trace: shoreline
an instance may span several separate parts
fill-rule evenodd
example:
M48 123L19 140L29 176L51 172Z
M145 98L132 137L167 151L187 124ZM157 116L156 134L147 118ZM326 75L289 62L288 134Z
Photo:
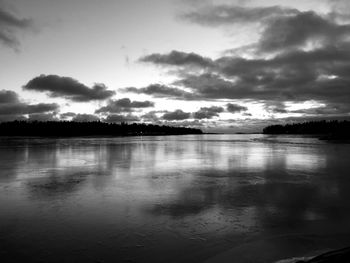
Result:
M233 262L238 263L314 263L341 263L350 262L350 248L347 241L349 237L344 240L340 241L341 237L327 236L316 236L312 234L294 234L258 239L251 241L245 240L239 245L211 257L202 262L205 263L229 263ZM339 247L344 247L340 249Z
M337 263L350 262L350 247L345 247L345 248L327 251L316 256L308 257L296 258L281 260L275 263L328 263Z
M62 135L0 135L0 138L51 138L112 138L131 137L141 137L146 136L144 137L155 136L173 136L194 135L205 135L205 133L199 134L193 133L189 133L187 134L134 134L114 135L68 135L70 136Z

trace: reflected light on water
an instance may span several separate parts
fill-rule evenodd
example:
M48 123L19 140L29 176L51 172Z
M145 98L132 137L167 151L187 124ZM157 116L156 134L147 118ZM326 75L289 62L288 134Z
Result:
M312 153L312 152L307 154L303 153L289 153L286 157L286 163L287 169L288 169L295 170L293 169L304 171L314 171L318 169L325 168L326 162L326 156L319 153Z
M238 244L240 240L254 237L263 238L299 233L303 235L314 234L328 236L330 232L350 233L346 223L350 218L349 192L350 182L346 174L350 166L347 160L349 146L327 144L308 138L304 144L302 138L295 138L292 145L285 139L267 138L262 135L199 135L193 136L182 136L94 139L34 139L0 140L0 238L4 244L12 244L2 249L6 255L16 252L20 258L36 256L45 262L62 262L66 259L90 262L101 259L106 262L114 262L115 258L143 263L145 258L152 262L162 262L174 259L185 262L199 262L216 253ZM178 254L180 250L184 252L180 259Z

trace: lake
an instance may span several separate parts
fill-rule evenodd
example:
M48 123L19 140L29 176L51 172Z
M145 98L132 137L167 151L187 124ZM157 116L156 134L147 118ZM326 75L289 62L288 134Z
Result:
M0 254L1 262L205 262L222 262L229 256L232 262L274 262L281 259L310 254L350 245L350 144L337 144L320 141L316 138L299 136L235 135L187 135L182 136L129 137L123 138L80 138L58 139L30 138L0 138Z

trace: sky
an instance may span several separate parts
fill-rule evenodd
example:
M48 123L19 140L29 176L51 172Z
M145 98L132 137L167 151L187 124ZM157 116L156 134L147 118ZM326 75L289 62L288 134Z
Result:
M208 132L260 132L264 126L272 124L316 120L350 119L350 0L217 0L99 0L0 0L0 121L23 120L58 120L123 122L142 122L167 125L196 127Z

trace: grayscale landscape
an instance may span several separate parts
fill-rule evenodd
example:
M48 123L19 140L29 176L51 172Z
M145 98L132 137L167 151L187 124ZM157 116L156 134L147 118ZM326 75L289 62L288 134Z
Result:
M38 0L0 0L0 263L7 263L261 263L350 263L350 0Z

